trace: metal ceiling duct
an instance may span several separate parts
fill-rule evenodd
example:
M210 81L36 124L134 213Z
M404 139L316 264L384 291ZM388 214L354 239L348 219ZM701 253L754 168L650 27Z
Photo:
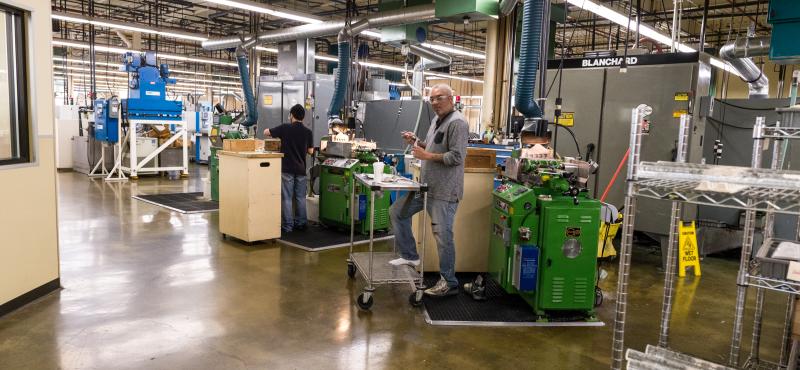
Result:
M502 0L499 5L499 11L503 16L507 16L515 9L517 4L519 0Z
M423 92L424 78L423 74L424 70L435 68L439 68L451 65L453 59L448 55L443 53L426 47L414 45L409 45L409 52L420 57L420 61L414 65L411 84L406 83L411 87L414 96L422 96Z
M749 97L754 98L768 98L769 94L769 82L767 77L750 57L757 56L764 56L769 54L770 44L770 36L765 36L761 37L745 38L738 39L725 45L720 49L719 56L739 72L743 80L747 82L749 87Z
M452 57L446 54L426 47L415 45L410 45L409 48L410 52L424 59L425 60L424 64L426 69L443 67L451 65L452 61Z
M355 35L366 29L377 27L384 27L404 24L412 22L426 22L436 20L435 13L435 6L431 5L417 6L372 14L356 20L351 21L351 29ZM328 21L324 22L309 24L266 32L258 35L258 43L277 43L306 38L312 38L335 35L346 26L344 21ZM253 35L243 37L235 36L207 40L202 42L202 47L207 50L218 50L238 47L242 43L242 39L250 39Z

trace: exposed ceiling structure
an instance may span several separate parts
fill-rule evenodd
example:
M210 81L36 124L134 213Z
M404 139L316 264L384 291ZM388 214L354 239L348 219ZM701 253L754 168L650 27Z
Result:
M119 49L154 50L162 54L177 56L168 61L176 76L185 78L185 85L201 83L234 89L235 85L222 82L235 81L236 73L233 54L230 50L210 51L201 49L200 40L231 36L238 36L302 25L309 22L344 19L349 16L356 17L377 13L379 0L278 0L253 2L290 14L285 16L242 9L228 0L52 0L54 41L56 45L56 72L62 73L68 71L74 75L85 74L90 57L89 42L93 27L98 70L115 70L119 60ZM697 49L705 16L705 47L713 52L726 42L747 33L768 34L769 26L766 21L767 0L590 0L625 15L629 15L633 25L639 16L643 24L669 36L675 17L674 6L679 5L680 41ZM559 25L553 37L556 43L554 57L582 55L586 51L637 47L635 27L628 33L625 27L581 8L582 0L558 0L553 3L567 6L567 21ZM450 53L454 59L449 74L480 80L483 74L487 21L466 23L439 23L429 26L429 42L457 47L469 53ZM369 47L369 53L362 61L403 68L404 57L398 48L380 42L373 37L363 36L359 41ZM330 62L325 57L336 35L315 39L318 71L326 71ZM276 66L275 45L262 45L259 53L261 73L273 73ZM641 36L637 46L654 51L668 51L670 47ZM78 42L83 46L63 48L67 42Z

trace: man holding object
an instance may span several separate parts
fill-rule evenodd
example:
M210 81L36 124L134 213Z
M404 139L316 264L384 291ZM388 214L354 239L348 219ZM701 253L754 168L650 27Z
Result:
M454 109L453 92L449 85L441 84L433 87L430 98L431 105L437 116L431 123L425 141L420 141L412 132L403 132L402 136L409 145L413 145L412 153L414 157L421 160L420 182L428 184L428 196L427 211L430 217L433 234L437 244L441 277L434 286L425 290L425 294L431 296L446 296L458 293L458 282L455 276L455 248L453 234L453 225L458 203L463 198L464 178L464 164L468 135L468 125L463 115ZM393 204L390 210L392 227L401 257L389 262L394 265L408 264L416 267L420 261L411 227L411 217L423 209L423 199L419 194L410 192Z

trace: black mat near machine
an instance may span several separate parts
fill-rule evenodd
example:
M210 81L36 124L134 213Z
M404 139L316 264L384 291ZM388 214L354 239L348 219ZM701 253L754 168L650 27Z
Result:
M321 225L310 224L306 230L302 231L295 231L288 233L282 233L281 237L278 241L286 245L302 249L308 251L320 251L330 249L346 247L350 245L350 232L333 228L327 228ZM381 241L393 238L392 233L385 231L375 231L374 235L375 241ZM355 244L364 244L369 242L369 235L363 235L356 232L354 238Z
M216 201L204 199L202 192L190 192L188 193L150 194L150 195L143 194L132 196L135 199L185 214L219 211L219 203Z
M423 303L426 322L432 325L453 326L496 326L500 327L517 326L604 326L604 322L596 321L569 321L567 316L564 321L538 322L536 316L530 306L518 295L508 294L492 278L486 278L485 283L486 301L476 301L462 289L458 295L436 298L424 297ZM462 288L465 283L471 283L478 273L456 273ZM439 278L439 273L425 273L425 286L433 286Z

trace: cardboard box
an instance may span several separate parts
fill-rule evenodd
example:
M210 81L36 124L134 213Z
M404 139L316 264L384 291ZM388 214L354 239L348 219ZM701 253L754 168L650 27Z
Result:
M476 148L467 148L467 154L465 162L465 168L496 168L496 152L490 149Z
M250 139L224 139L223 142L223 150L227 151L240 152L248 152L259 151L263 150L264 146L264 141L260 140Z
M271 138L269 139L265 139L264 142L264 150L267 151L279 152L281 148L281 140L279 139Z
M146 136L154 138L168 139L171 135L171 134L167 126L161 125L153 125L149 131L147 132Z

